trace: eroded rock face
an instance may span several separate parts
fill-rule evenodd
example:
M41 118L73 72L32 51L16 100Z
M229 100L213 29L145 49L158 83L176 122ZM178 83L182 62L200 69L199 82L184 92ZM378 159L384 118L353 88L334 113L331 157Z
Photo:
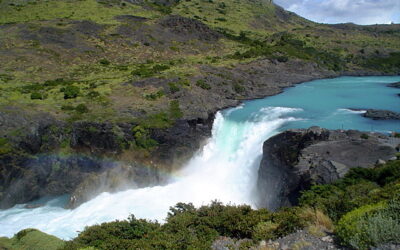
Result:
M374 120L400 120L400 113L395 112L387 110L382 110L368 109L363 115L364 117L373 119Z
M264 142L263 149L263 157L259 168L257 185L259 194L259 206L267 208L271 210L275 210L283 206L296 205L301 191L309 188L312 183L321 184L325 184L330 183L344 176L352 167L373 167L379 159L388 160L394 156L396 152L394 146L387 143L389 138L385 135L373 133L365 133L353 130L344 131L336 130L328 130L317 127L313 127L306 130L288 130L271 138Z
M180 16L175 15L171 15L161 21L161 25L166 28L168 28L173 32L182 35L186 36L190 36L194 39L197 39L210 41L214 41L220 38L222 36L215 31L211 30L208 26L201 22L197 20Z
M8 208L19 203L24 203L44 196L70 194L74 196L69 205L74 208L103 191L118 191L128 188L142 187L162 184L165 179L161 173L173 169L174 165L185 161L199 148L203 139L210 137L213 115L208 119L178 120L175 125L167 129L154 129L150 131L151 136L159 143L156 149L151 152L147 159L142 159L129 147L136 142L131 129L137 124L129 123L120 123L116 124L91 122L75 122L70 124L60 121L45 113L27 113L17 109L0 111L0 209Z

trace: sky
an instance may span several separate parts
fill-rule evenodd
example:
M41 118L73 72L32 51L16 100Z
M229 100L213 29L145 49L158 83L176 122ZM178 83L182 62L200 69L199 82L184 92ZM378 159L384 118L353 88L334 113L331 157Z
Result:
M385 23L388 24L392 22L396 23L400 23L400 0L274 0L275 3L310 20L322 23L341 23L352 22L358 24L381 24Z

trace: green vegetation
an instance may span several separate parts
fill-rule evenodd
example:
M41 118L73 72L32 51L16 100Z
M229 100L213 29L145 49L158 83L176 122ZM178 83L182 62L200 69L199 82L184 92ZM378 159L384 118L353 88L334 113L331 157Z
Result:
M207 82L206 84L205 80L201 79L196 81L196 85L203 89L208 90L212 89L211 88L211 87Z
M135 146L142 149L150 149L156 146L157 146L157 141L156 141L150 137L149 130L139 125L132 129L132 132L134 136L135 140Z
M148 64L140 64L136 70L132 71L132 75L142 77L150 77L155 75L170 68L168 65L162 64L154 64L156 65Z
M387 56L380 56L378 55L374 57L369 58L364 62L362 62L363 65L368 68L381 70L381 71L389 73L394 72L398 72L398 70L400 66L400 52L394 52L392 53L391 53Z
M64 99L70 99L75 98L79 95L80 91L79 87L75 86L68 86L64 88L62 88L61 87L60 92L64 92Z
M172 119L178 119L183 117L183 114L180 108L180 105L178 100L174 100L170 102L170 115Z
M144 94L144 98L147 100L153 101L158 99L165 95L163 90L158 90L160 91L154 92L156 93Z
M28 110L34 107L62 119L73 121L78 120L111 120L116 122L140 119L159 113L169 114L169 104L183 89L193 95L203 94L190 86L190 82L207 91L217 87L207 79L208 68L218 69L218 67L233 69L243 64L266 58L278 63L290 63L294 58L317 63L319 67L336 71L366 69L377 69L384 72L397 72L399 68L400 35L396 28L375 26L350 26L340 29L332 26L313 23L265 1L238 0L210 1L200 0L159 2L155 0L132 4L128 1L110 0L103 1L91 0L55 0L45 1L39 0L25 1L3 0L0 4L0 24L7 24L0 27L0 42L8 54L0 59L0 107L13 106ZM169 14L178 15L199 21L209 27L211 31L189 26L187 31L174 34L160 33L161 23ZM59 108L67 106L75 107L80 104L84 104L91 109L78 115L74 111ZM247 83L238 82L231 87L238 95L246 95ZM219 32L220 39L202 40L209 32ZM123 110L141 110L136 117ZM191 116L187 113L194 109L183 109L183 116ZM182 105L190 105L190 101L180 99ZM160 79L165 79L162 84L156 82ZM162 88L166 93L157 92Z
M19 232L10 239L6 238L0 238L0 249L18 250L25 249L36 250L40 250L44 249L53 250L59 249L63 247L65 243L61 240L55 237L39 231L35 229L26 229Z
M11 152L12 148L10 144L8 139L6 138L0 138L0 155L6 154L10 152Z
M156 12L148 10L136 5L117 6L110 8L103 4L99 3L101 1L91 0L69 1L54 0L48 1L35 0L33 1L17 1L20 3L14 3L15 1L4 0L0 4L0 24L11 23L25 22L39 20L50 20L58 18L65 18L75 20L89 20L100 23L109 24L115 23L114 16L126 14L131 14L139 16L152 17Z

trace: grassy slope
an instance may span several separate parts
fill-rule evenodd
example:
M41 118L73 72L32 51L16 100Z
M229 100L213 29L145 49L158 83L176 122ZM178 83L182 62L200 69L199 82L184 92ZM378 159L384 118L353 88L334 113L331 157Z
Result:
M64 246L64 242L56 237L47 234L35 229L26 229L21 231L11 238L0 237L0 249L14 250L40 250L44 249L49 250L58 249Z
M160 78L179 78L186 82L201 74L199 68L203 65L231 67L239 63L252 61L261 57L274 58L281 55L315 61L326 67L334 69L344 69L337 64L346 65L352 68L360 68L367 58L379 54L385 56L394 51L400 51L399 32L379 32L353 28L339 29L332 26L315 24L292 13L285 12L281 8L262 1L238 0L212 1L198 0L182 1L168 8L152 4L133 5L123 1L69 0L2 0L0 4L0 24L4 24L0 30L0 107L11 105L50 112L63 119L91 119L124 120L140 116L168 112L168 104L173 97L167 94L152 99L147 96L160 92L163 88L151 86L142 87L121 83L140 80L149 76L132 75L133 72L146 68L150 68L158 64L168 65L168 69L155 72L152 76ZM201 41L196 39L180 40L176 37L167 37L161 34L157 22L169 13L200 20L211 28L225 33L227 37L214 42ZM129 27L141 33L124 38L118 33L118 29L128 24L116 20L115 16L128 14L149 19ZM39 87L47 80L53 80L59 78L68 79L68 84L81 88L77 98L64 99L64 93L60 91L62 85ZM76 32L75 22L87 20L100 27L100 31L90 34ZM282 32L291 33L294 44L300 41L302 45L278 44ZM90 112L82 114L73 110L65 110L84 103ZM196 94L198 87L192 82L188 84L178 86ZM40 99L32 99L32 93L37 94ZM136 114L129 113L129 110L137 110ZM43 34L37 38L34 34ZM46 36L50 36L50 41L46 40ZM134 36L144 36L139 39ZM310 46L311 52L306 50Z

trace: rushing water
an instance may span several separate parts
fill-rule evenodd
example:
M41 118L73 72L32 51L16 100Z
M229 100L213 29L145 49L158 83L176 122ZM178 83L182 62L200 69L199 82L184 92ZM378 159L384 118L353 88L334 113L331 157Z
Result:
M341 78L322 80L304 83L293 88L288 89L280 95L246 102L238 107L218 112L213 125L212 137L202 150L192 158L185 168L172 179L169 185L129 190L113 194L104 193L71 211L61 207L67 197L38 201L46 206L26 210L22 204L7 210L0 211L0 236L10 236L22 229L32 227L65 239L72 238L87 225L118 219L126 219L131 213L137 217L163 221L169 208L178 202L191 202L197 206L207 204L212 200L217 199L225 203L248 204L255 206L254 190L257 177L257 172L262 153L262 144L266 139L280 131L290 128L306 128L316 125L331 129L354 129L383 132L400 131L400 121L375 121L364 118L359 114L363 111L352 111L348 108L357 109L373 108L378 109L387 109L400 112L400 89L386 87L387 83L400 81L400 77L341 77Z

